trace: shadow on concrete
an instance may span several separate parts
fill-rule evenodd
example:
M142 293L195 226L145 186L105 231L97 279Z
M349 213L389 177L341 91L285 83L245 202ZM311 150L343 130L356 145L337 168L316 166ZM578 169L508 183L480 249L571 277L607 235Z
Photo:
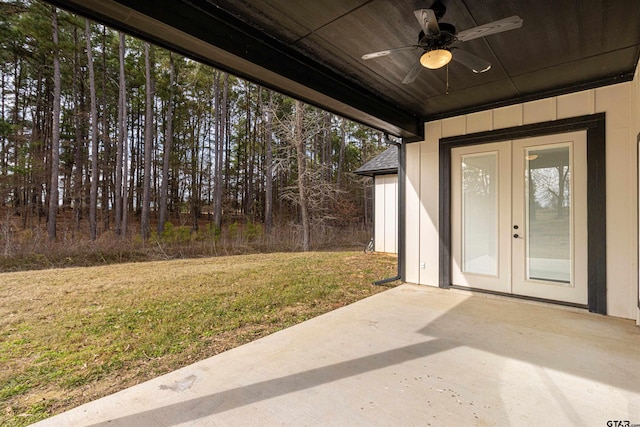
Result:
M453 349L458 345L454 342L443 338L439 338L331 365L252 384L177 403L95 424L92 426L139 426L148 424L150 419L157 420L166 420L167 424L153 423L157 426L166 425L172 425L189 422L211 415L272 398L376 370Z

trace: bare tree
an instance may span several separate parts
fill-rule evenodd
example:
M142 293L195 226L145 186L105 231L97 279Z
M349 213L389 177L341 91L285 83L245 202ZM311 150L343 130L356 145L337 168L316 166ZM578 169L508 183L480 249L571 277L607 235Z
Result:
M273 225L273 151L272 147L273 143L273 110L274 106L273 101L273 92L270 91L269 96L269 106L267 110L266 136L265 171L266 178L265 183L265 230L267 234L271 234Z
M534 212L539 206L546 209L556 208L556 217L559 219L566 217L565 203L570 193L570 170L568 165L559 165L555 166L532 169L530 170L531 179L529 180L530 192L533 196L531 206Z
M328 166L325 171L326 174L325 179L327 182L332 181L333 177L332 156L332 128L331 124L332 120L332 113L325 111L323 115L324 115L324 131L323 146L321 152L321 163Z
M346 121L343 117L340 121L341 122L340 127L340 142L338 163L337 178L337 184L340 188L342 177L342 173L344 161L344 153L346 142Z
M49 239L56 240L56 219L58 207L58 202L60 141L60 120L61 80L59 50L57 13L56 7L52 7L52 22L54 50L53 54L54 70L54 92L52 114L52 132L51 155L51 173L48 222L47 230Z
M300 102L295 102L292 114L274 115L274 133L284 144L278 147L273 163L275 173L280 175L296 171L295 186L288 186L282 189L279 199L293 202L298 206L302 229L302 245L304 250L309 250L311 229L318 230L325 227L338 218L334 209L341 196L345 191L339 189L338 184L326 179L330 172L332 165L313 161L312 152L314 148L308 146L308 141L321 141L315 148L321 151L326 140L326 117L319 111L311 108Z
M89 216L90 234L91 240L96 240L97 236L97 196L99 175L98 166L98 123L96 99L95 81L91 39L90 21L85 18L85 28L86 38L90 93L91 115L91 179Z
M302 248L305 252L310 250L310 225L307 199L306 174L306 144L303 129L305 106L301 101L295 100L295 120L294 143L296 151L298 174L297 184L298 184L300 214L302 227Z

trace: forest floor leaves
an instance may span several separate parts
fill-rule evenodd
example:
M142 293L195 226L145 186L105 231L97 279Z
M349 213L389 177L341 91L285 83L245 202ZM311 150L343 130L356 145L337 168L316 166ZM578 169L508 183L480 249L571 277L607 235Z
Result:
M312 252L263 254L122 264L94 267L55 269L0 274L0 425L25 425L222 352L382 291L387 288L372 285L372 281L396 275L396 256L355 252Z

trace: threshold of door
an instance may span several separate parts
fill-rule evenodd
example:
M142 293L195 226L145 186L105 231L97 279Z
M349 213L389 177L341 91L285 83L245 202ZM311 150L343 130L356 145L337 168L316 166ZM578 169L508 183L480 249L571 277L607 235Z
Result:
M561 301L541 298L507 293L476 288L451 284L449 288L451 289L475 293L491 295L512 299L518 299L533 302L555 305L560 305L566 307L576 308L581 310L586 309L588 310L588 305Z

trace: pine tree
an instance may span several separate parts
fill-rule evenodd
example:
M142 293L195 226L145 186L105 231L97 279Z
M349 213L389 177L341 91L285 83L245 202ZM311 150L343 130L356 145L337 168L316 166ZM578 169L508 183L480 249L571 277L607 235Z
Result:
M57 11L55 6L51 7L52 15L52 23L54 50L53 54L54 70L54 89L52 123L51 171L49 206L48 219L48 235L50 240L55 240L56 236L58 203L59 172L60 118L61 88L60 59L58 35L58 28Z

